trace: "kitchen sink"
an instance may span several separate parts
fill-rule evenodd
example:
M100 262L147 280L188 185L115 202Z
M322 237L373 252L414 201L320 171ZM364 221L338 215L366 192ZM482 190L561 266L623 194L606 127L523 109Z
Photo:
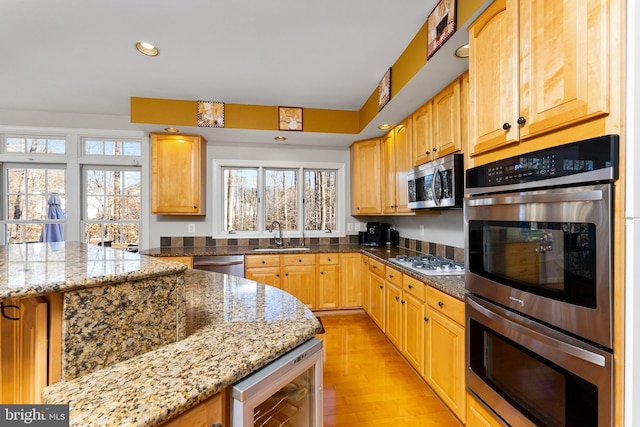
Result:
M256 248L252 249L252 252L271 252L278 251L276 252L298 251L308 251L310 247L304 246L267 246L269 247Z

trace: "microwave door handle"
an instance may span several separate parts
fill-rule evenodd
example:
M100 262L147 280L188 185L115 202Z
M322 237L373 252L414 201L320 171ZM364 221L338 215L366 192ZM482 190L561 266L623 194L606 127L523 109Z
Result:
M603 200L603 195L601 190L589 190L585 191L558 193L535 194L512 196L497 196L485 197L477 199L469 198L467 201L469 206L495 205L516 204L539 203L575 202L580 201L598 201Z
M431 185L431 190L433 195L433 199L436 205L438 206L441 204L442 200L442 194L436 194L436 180L440 179L441 181L440 167L437 167L434 171L432 176ZM440 186L442 190L442 185L440 185Z

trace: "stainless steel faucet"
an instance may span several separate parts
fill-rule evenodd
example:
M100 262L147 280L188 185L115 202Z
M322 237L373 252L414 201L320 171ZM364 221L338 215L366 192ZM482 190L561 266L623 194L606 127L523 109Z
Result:
M274 225L278 225L278 233L277 237L274 238L274 241L277 246L281 246L283 245L282 236L282 227L280 222L276 220L271 223L268 229L269 233L274 231Z

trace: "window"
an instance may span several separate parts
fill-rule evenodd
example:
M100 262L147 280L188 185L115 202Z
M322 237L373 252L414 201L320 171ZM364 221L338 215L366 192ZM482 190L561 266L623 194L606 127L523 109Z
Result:
M143 143L143 132L95 131L96 136L90 136L92 130L36 128L28 130L0 126L0 232L0 244L66 240L105 243L129 247L139 245L144 212L142 208L144 187L149 180L144 179L146 167L142 159L149 151Z
M259 236L268 235L268 230L274 221L280 222L282 230L293 236L320 236L326 233L341 232L338 217L343 217L344 213L339 211L339 201L344 183L344 165L332 164L328 167L318 168L313 165L291 166L286 164L282 166L265 162L266 166L224 166L224 162L214 162L214 176L222 176L213 197L220 197L221 226L213 233L242 234L249 236Z
M141 171L133 169L129 170L122 168L97 168L85 166L83 170L85 195L84 216L84 240L89 243L104 244L120 247L134 247L138 245L141 214Z
M29 166L11 165L4 168L6 187L4 202L4 210L7 214L5 226L5 233L7 244L47 241L53 238L57 241L64 240L64 215L50 215L51 210L49 203L55 200L58 209L64 213L66 203L66 171L61 168L56 168L44 165L40 166L28 165ZM59 230L56 236L52 236L51 228L54 223Z

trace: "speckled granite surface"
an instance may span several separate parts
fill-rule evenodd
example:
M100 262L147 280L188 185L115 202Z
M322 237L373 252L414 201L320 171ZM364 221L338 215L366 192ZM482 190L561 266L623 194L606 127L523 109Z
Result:
M62 242L60 243L35 243L0 246L0 300L28 297L88 288L98 286L182 272L186 267L182 264L163 261L159 258L149 257L110 248L75 242Z
M70 403L71 426L156 426L197 404L299 345L320 331L320 324L310 310L291 295L277 289L248 280L211 272L188 270L185 275L186 321L187 338L73 380L48 386L43 393L44 401L49 404Z
M310 245L307 253L348 252L360 252L375 258L410 276L422 281L460 300L464 300L465 291L464 282L464 275L450 276L428 276L403 268L396 264L392 264L386 261L399 254L416 255L420 253L409 249L394 247L366 247L355 244L342 244L338 245ZM170 256L195 256L218 255L254 255L258 253L252 251L250 246L206 247L166 247L147 250L142 253L157 257ZM261 254L276 253L288 253L286 252L261 252Z
M175 274L71 291L64 293L62 375L62 379L67 381L96 370L147 352L185 337L186 330L185 319L186 309L184 287L184 274Z

